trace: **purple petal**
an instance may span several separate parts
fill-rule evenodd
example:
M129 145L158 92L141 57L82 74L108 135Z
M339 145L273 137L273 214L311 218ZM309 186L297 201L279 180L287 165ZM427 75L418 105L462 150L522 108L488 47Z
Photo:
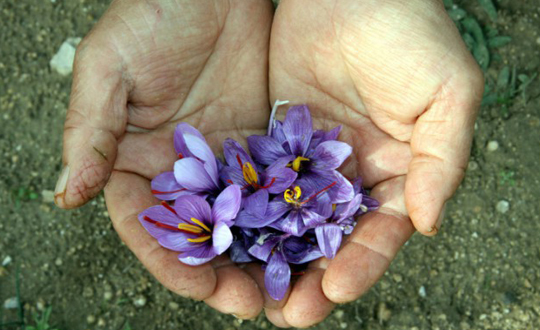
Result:
M281 230L287 233L291 234L295 236L302 236L309 228L305 226L303 220L302 211L292 210L284 219L277 222Z
M164 207L160 205L158 206L154 206L147 209L140 213L138 217L140 222L150 235L157 239L159 244L168 249L176 251L186 251L192 249L191 242L187 241L187 238L192 238L192 235L191 235L175 230L181 221L176 215ZM163 226L158 226L152 222L156 221L163 225L171 227L170 229ZM145 220L146 216L150 220Z
M267 226L271 224L277 220L277 218L269 217L265 215L261 216L262 215L255 215L246 210L241 210L238 214L234 222L234 226L245 228L261 228Z
M363 198L361 194L357 194L350 202L342 203L343 204L338 204L334 213L334 218L333 220L339 223L339 222L343 220L351 217L356 213L360 206L362 202Z
M243 241L239 240L237 240L232 243L229 249L229 251L230 257L232 262L237 263L244 263L256 261L255 260L251 255L250 256Z
M280 157L288 156L287 152L283 148L279 142L273 138L268 136L264 136L252 135L247 138L248 145L249 149L255 160L264 165L269 165L276 161Z
M178 257L180 261L186 264L193 266L201 265L213 259L216 255L213 248L210 244L201 244L198 248L185 252L181 253Z
M338 172L334 170L328 171L321 171L313 170L309 173L304 174L301 180L302 188L306 187L305 191L321 191L328 188L332 184L334 185L326 191L332 203L336 204L350 201L354 196L354 190L351 183Z
M192 195L187 195L183 196L180 196L175 202L174 208L180 218L189 224L192 224L191 218L194 218L204 223L209 226L213 224L212 219L211 213L211 209L207 201L203 197Z
M303 208L301 214L302 220L306 228L312 228L319 224L323 222L328 218L305 208Z
M241 191L239 185L231 185L222 191L216 199L213 205L212 210L212 217L214 222L229 221L235 218L240 208L241 202Z
M272 194L278 194L283 192L291 186L298 176L297 172L296 172L291 169L286 167L288 163L294 160L294 156L290 156L286 157L282 157L280 158L266 169L265 174L265 181L263 182L263 186L268 186L268 192Z
M208 173L204 165L198 160L192 157L188 157L176 161L174 165L174 174L177 182L186 189L196 192L207 192L215 190L218 188L215 182Z
M291 107L288 111L283 124L283 130L289 144L292 154L298 156L303 156L307 150L311 141L313 132L312 127L312 119L308 107L305 105Z
M177 183L173 171L169 172L165 172L158 175L151 181L151 186L152 192L157 199L164 200L173 200L182 195L186 194L190 194L192 193Z
M223 222L217 222L213 229L212 235L212 239L214 251L218 256L228 249L232 242L233 238L231 231L227 223Z
M265 271L265 286L270 296L275 300L279 300L283 299L287 291L288 287L290 283L291 271L289 266L282 252L277 250L271 257Z
M334 258L341 243L343 233L341 229L337 224L324 224L316 227L315 231L319 248L326 258L330 259Z
M354 197L354 190L351 182L338 172L334 170L334 174L336 178L337 184L332 188L328 192L333 204L334 203L341 203L349 201Z
M237 167L227 166L225 166L220 172L220 178L225 185L237 184L243 187L243 186L247 185L247 183L244 178L242 170Z
M315 149L319 144L324 142L326 141L337 140L337 138L342 128L341 124L333 129L327 132L323 130L316 130L313 134L311 143L309 148L311 149Z
M277 219L282 216L289 210L291 209L291 206L287 203L283 201L279 200L273 200L272 202L268 203L268 206L265 215L268 218Z
M269 198L269 193L266 189L261 189L252 194L244 199L244 209L251 214L262 218L265 214L267 209Z
M313 161L313 166L319 169L325 170L338 168L345 160L345 159L349 157L352 152L352 147L347 144L343 142L337 141L327 141L318 145L311 157Z
M254 165L254 162L241 145L236 141L229 138L224 141L224 154L226 161L229 166L238 168L242 171L242 166L240 165L239 160L243 164L248 162Z
M179 123L176 128L174 138L174 142L177 153L181 153L183 157L194 157L202 161L207 172L216 185L219 177L218 168L215 156L211 149L202 135L198 130L186 123Z
M286 142L286 137L283 131L283 123L280 121L276 120L275 122L274 120L274 128L273 128L271 136L275 139L282 145Z
M267 262L274 248L282 239L282 237L269 234L262 234L252 246L248 250L249 254L260 260Z

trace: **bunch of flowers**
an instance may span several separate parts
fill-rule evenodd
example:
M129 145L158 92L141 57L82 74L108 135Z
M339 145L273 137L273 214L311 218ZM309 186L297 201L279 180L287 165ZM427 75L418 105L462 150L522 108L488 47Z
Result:
M360 177L350 181L336 170L350 156L352 149L347 143L337 141L341 126L328 131L313 130L310 112L306 105L294 106L289 109L283 122L275 120L274 116L278 106L283 103L276 102L271 117L267 135L254 135L247 138L250 154L237 142L231 139L224 140L224 163L216 157L200 132L186 123L179 123L174 134L174 146L179 158L174 165L174 171L162 173L152 180L152 193L163 202L140 213L139 220L149 233L165 248L180 252L178 260L189 265L201 265L228 250L232 261L239 263L262 261L265 272L265 286L271 297L279 301L284 297L291 279L291 267L297 269L308 262L321 257L334 258L344 235L351 234L357 217L378 207L378 202L366 194Z

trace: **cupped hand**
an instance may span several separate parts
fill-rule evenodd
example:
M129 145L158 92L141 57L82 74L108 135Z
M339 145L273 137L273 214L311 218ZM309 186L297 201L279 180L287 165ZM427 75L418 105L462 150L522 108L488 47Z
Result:
M63 155L64 167L55 192L56 203L63 208L79 207L104 189L107 206L114 226L121 238L156 278L169 289L181 295L204 301L218 310L245 318L255 317L262 309L262 294L251 277L224 257L215 259L213 263L195 267L187 266L178 261L178 253L164 249L147 233L137 220L138 213L159 202L151 195L150 180L159 173L171 170L176 159L173 144L173 130L177 122L188 122L202 132L215 151L219 151L225 136L245 141L245 136L264 132L269 112L267 65L269 36L273 11L271 1L249 0L197 0L116 0L78 48L75 63L71 99L65 125Z
M463 177L469 154L476 114L483 91L483 79L478 67L466 48L457 30L447 15L440 0L282 0L273 23L270 47L270 99L290 100L294 104L307 103L312 111L315 127L328 129L340 125L344 126L340 138L353 146L353 160L344 166L344 174L363 176L364 184L373 188L372 193L382 204L378 211L362 217L351 235L333 260L320 260L312 263L308 272L295 283L287 300L266 305L266 315L275 325L305 327L321 321L330 313L335 304L355 300L370 288L384 273L400 248L416 230L425 235L435 235L440 228L445 203L453 194Z

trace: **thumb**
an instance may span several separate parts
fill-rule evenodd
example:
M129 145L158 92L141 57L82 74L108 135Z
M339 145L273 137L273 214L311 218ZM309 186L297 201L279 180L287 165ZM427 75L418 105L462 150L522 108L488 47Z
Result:
M416 121L411 139L411 146L413 158L409 166L405 187L405 196L406 206L410 217L416 229L424 235L435 235L439 230L444 214L444 208L447 200L451 198L461 181L464 175L468 160L474 129L474 123L483 92L483 78L478 68L474 67L465 73L456 74L443 85L429 107Z
M127 120L127 113L126 106L128 93L126 85L122 78L122 62L118 54L109 47L89 41L83 40L77 50L74 66L73 81L69 107L64 128L63 145L63 168L58 179L55 190L55 203L62 208L74 208L82 205L99 193L106 184L111 173L117 152L117 139L124 133Z

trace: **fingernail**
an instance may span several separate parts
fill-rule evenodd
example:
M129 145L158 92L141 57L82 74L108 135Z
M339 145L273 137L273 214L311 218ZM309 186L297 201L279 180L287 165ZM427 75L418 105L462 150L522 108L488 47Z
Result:
M65 193L66 188L69 176L70 170L69 166L65 166L62 170L59 177L57 182L56 185L54 193L55 194L55 198Z

